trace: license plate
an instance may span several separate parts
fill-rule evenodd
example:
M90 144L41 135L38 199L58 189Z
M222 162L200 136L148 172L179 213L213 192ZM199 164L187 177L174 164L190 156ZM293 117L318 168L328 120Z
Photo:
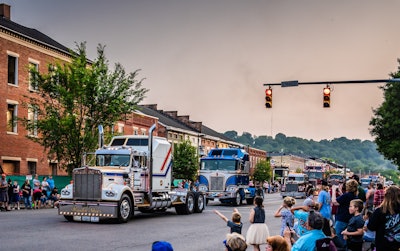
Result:
M82 216L82 221L87 222L99 222L99 217L98 217Z

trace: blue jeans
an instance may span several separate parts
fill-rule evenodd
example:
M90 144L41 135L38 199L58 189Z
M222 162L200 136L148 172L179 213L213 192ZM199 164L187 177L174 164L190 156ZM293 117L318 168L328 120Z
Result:
M26 209L31 208L32 206L31 200L31 196L27 197L24 196L23 198L24 200L24 204Z
M346 242L343 238L342 231L344 231L347 227L348 223L337 220L336 220L335 224L335 228L336 234L339 238L342 243L346 243Z

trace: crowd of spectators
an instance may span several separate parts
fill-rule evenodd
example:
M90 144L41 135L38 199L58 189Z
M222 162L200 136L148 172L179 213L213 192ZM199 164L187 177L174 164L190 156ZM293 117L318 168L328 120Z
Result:
M12 181L9 177L7 180L7 176L4 172L1 177L0 184L0 211L8 211L24 209L36 209L53 207L57 207L59 198L58 188L55 185L52 175L47 176L42 178L41 182L36 174L32 180L26 179L23 184L19 184L17 180Z

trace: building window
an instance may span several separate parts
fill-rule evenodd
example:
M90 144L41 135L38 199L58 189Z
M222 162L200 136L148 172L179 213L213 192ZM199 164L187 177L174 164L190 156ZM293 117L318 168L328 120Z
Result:
M118 124L118 133L119 133L123 134L124 130L124 125L122 124Z
M8 55L8 84L14 85L18 85L18 57L12 55Z
M28 109L28 125L29 123L28 131L28 135L31 136L37 136L38 134L37 126L38 118L38 110L36 107L32 106L31 105Z
M36 174L36 168L37 164L36 162L28 161L28 168L29 174L33 174L32 175Z
M133 133L134 135L138 135L138 128L133 127L135 128L133 128Z
M146 135L146 129L141 129L141 135Z
M56 176L58 174L57 167L57 163L50 163L50 166L52 175Z
M9 103L7 107L7 132L10 132L17 133L17 105L15 104L11 104Z
M31 62L30 60L29 65L29 90L32 91L37 91L38 89L38 87L36 81L36 77L37 77L34 73L39 71L39 64L35 62Z

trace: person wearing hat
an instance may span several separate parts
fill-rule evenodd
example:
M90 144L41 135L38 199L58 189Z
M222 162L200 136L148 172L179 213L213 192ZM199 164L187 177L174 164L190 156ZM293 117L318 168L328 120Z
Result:
M320 204L319 209L319 211L323 217L329 220L330 220L331 216L331 197L328 191L329 191L329 188L328 183L326 180L322 180L322 186L318 196L318 203Z
M169 242L163 241L155 241L157 242L153 242L152 247L152 251L173 251L173 247L172 246Z
M9 199L8 196L8 184L6 178L6 174L3 173L0 182L0 196L1 210L8 211L9 211L8 204Z

